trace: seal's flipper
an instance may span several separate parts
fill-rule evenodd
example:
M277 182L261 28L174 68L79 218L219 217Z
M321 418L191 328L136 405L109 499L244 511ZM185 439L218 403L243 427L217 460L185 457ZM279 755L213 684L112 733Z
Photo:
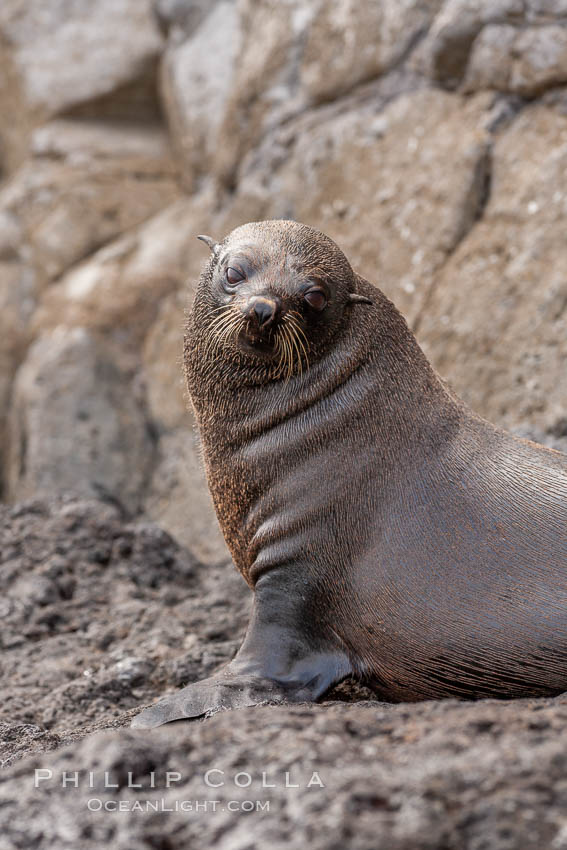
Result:
M190 719L225 710L236 709L266 703L279 703L287 701L284 690L274 682L255 676L236 675L228 669L205 680L188 685L170 696L147 708L134 718L131 725L136 728L152 728L177 720Z
M138 728L150 728L181 719L189 719L221 711L268 703L294 703L315 701L354 670L335 633L325 638L318 630L306 632L305 623L309 622L305 616L298 616L298 594L289 594L289 573L284 580L271 574L262 578L257 584L252 618L242 647L232 662L210 678L191 684L143 711L132 721L132 726Z
M291 678L280 681L252 673L236 672L243 666L258 666L253 657L246 660L237 656L233 664L208 679L193 683L144 710L134 718L131 725L136 728L152 728L177 720L190 719L216 713L225 710L231 710L263 704L273 704L307 702L315 701L334 684L350 672L335 659L318 654L303 659L300 670L292 671ZM293 672L299 673L298 678L293 678Z

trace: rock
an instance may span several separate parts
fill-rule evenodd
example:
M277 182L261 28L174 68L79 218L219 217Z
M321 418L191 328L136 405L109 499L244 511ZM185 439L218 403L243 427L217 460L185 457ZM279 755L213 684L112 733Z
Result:
M1 133L12 163L20 162L29 130L48 118L66 113L89 104L91 113L131 115L157 114L154 85L157 59L162 45L162 39L152 15L151 0L78 0L72 3L62 0L46 5L40 0L4 0L0 9L0 33L3 43L0 79L0 101L4 118Z
M303 35L304 43L299 73L301 84L308 102L314 104L336 99L359 84L380 76L400 62L427 29L441 5L441 0L403 0L397 3L372 2L362 6L354 0L333 0L318 5L312 4L311 17ZM299 17L299 7L295 15Z
M157 452L157 459L144 501L144 509L148 516L171 534L181 543L191 548L199 559L207 564L225 561L229 557L225 542L220 531L206 482L200 445L193 423L189 420L186 426L160 436Z
M565 834L564 787L567 705L564 699L535 701L458 703L448 702L392 706L374 703L252 708L217 715L204 721L141 732L122 729L77 740L80 734L63 733L58 739L72 744L62 751L33 756L10 767L0 781L0 815L6 849L39 844L47 849L91 850L111 828L113 848L168 846L238 848L269 846L276 848L388 848L392 850L460 850L563 847ZM36 746L53 747L30 726L27 733ZM13 738L27 730L13 729Z
M173 137L183 162L188 186L199 176L214 170L225 183L231 184L240 159L263 138L265 133L314 105L339 97L363 82L377 77L400 61L423 32L439 7L439 0L406 0L402 3L372 3L362 6L351 1L294 0L284 4L268 0L234 3L228 0L215 5L206 19L186 42L172 44L166 52L162 82L165 102Z
M21 234L20 251L27 250L27 263L33 267L38 284L51 281L106 242L150 217L177 197L176 175L165 134L162 129L81 121L57 120L37 130L33 137L33 157L16 172L0 193L0 214L11 218Z
M567 8L563 2L556 3L551 0L535 0L525 3L520 0L446 0L419 50L415 63L443 85L454 89L462 82L465 92L489 88L531 96L566 81L567 32L563 26Z
M187 188L195 188L197 178L210 171L218 146L223 144L221 129L229 95L233 86L240 45L240 22L236 4L226 0L215 4L199 28L185 41L178 43L172 42L165 53L161 77L161 82L165 108L175 148L179 157Z
M527 6L528 20L532 21L539 16L545 16L561 18L567 15L567 0L527 0Z
M567 415L566 377L567 371L567 281L564 274L565 262L564 220L567 213L567 194L564 190L564 175L567 168L567 117L549 108L535 105L526 109L498 139L493 148L491 194L483 217L459 246L439 276L418 334L435 365L477 412L508 427L522 420L548 430Z
M182 40L184 36L193 34L217 0L154 0L153 8L154 14L163 34L167 34L173 42Z
M158 519L209 562L226 559L227 554L210 501L191 417L185 410L184 382L181 363L184 311L207 254L203 244L195 238L211 217L211 199L206 193L198 200L177 202L134 231L110 244L49 289L33 321L40 340L39 354L33 349L19 376L15 398L18 413L12 417L12 446L7 497L13 499L47 486L55 492L98 493L99 484L132 509L143 503L151 517ZM65 402L58 396L58 369L46 369L40 361L56 339L63 339L63 353L54 353L54 363L65 362ZM84 416L87 393L94 403L86 408L89 418L79 430L75 423L76 415ZM127 390L123 400L121 391L137 374L135 400ZM96 340L96 355L86 343L87 354L74 352L86 340ZM59 428L64 433L67 446L51 442ZM138 350L150 326L152 330L146 340L140 371ZM99 346L103 337L109 341L109 350L104 356ZM115 418L126 401L123 426ZM32 450L28 428L34 432L36 442ZM78 453L68 450L76 437ZM126 439L133 454L120 455L126 448ZM133 443L126 435L132 427ZM38 379L42 382L38 400ZM132 477L125 471L132 466Z
M47 284L110 239L150 217L177 197L176 173L163 129L140 126L107 124L87 121L56 120L36 131L33 136L33 156L0 188L0 445L5 455L5 421L14 373L38 327L33 330L30 320ZM51 328L61 323L64 312L58 309ZM57 301L57 288L49 297Z
M176 428L191 429L192 419L189 409L190 404L186 391L183 370L183 350L184 314L190 303L194 281L189 281L187 287L176 291L163 298L159 305L155 319L145 340L142 355L142 361L144 369L148 410L158 433Z
M273 135L243 163L239 181L239 193L263 199L262 218L292 217L318 228L337 240L356 270L384 291L412 323L422 308L439 268L482 210L490 139L484 127L485 114L491 100L483 94L465 105L459 97L438 91L425 90L399 96L385 108L380 98L338 113L330 109L325 121L318 114L300 119Z
M44 494L72 492L87 496L108 495L134 511L139 506L143 487L151 469L154 449L140 400L131 384L132 372L120 359L119 350L112 351L82 328L68 329L61 327L38 337L16 376L9 427L9 450L7 468L7 497L13 500Z
M400 850L461 850L560 847L564 833L564 792L567 704L565 698L462 702L451 700L392 705L379 702L361 688L336 690L320 705L255 707L147 732L123 728L141 705L190 680L205 677L234 654L249 612L250 593L231 565L205 568L155 525L130 521L109 501L73 500L29 501L0 509L0 600L3 690L0 718L0 823L5 847L96 849L112 824L112 847L158 846L175 834L176 846L233 848L255 846L335 848L383 846ZM22 583L50 590L22 600Z
M11 255L6 242L2 245L1 239L7 234L3 227L3 219L0 215L0 493L5 473L6 453L6 424L13 378L18 364L23 355L30 338L28 323L34 307L35 278L32 271L15 256Z
M216 519L205 478L201 451L192 410L186 392L182 366L183 346L183 322L184 308L190 299L186 291L174 293L163 301L157 318L145 342L143 353L143 361L148 408L153 428L158 436L158 457L145 499L144 507L147 514L183 544L191 548L199 559L207 563L225 561L229 556Z
M54 328L61 324L71 327L80 326L111 334L116 330L121 338L127 337L133 345L140 346L156 315L161 299L182 286L188 275L191 281L197 276L204 259L202 245L195 237L209 212L206 200L196 199L192 201L178 200L140 226L104 247L83 263L76 266L47 291L34 318L35 332ZM180 326L184 317L180 313Z
M69 499L48 502L37 500L0 507L0 600L3 691L0 720L12 729L21 723L55 731L83 727L86 721L110 722L121 713L151 700L155 692L181 685L180 676L203 678L233 655L246 622L250 593L234 568L226 562L202 569L195 557L153 523L132 522L111 502ZM13 757L20 749L20 733L0 743L0 758ZM34 747L38 733L21 732Z
M418 53L417 65L431 75L434 80L448 87L454 88L460 83L465 73L473 45L477 37L485 25L494 24L523 23L526 5L522 0L446 0L434 21Z
M532 97L552 87L567 82L567 29L562 26L542 26L531 29L520 29L510 26L487 26L475 41L463 85L465 91L473 91L485 88L495 88L501 91L517 93L526 97Z
M120 682L133 686L139 685L145 682L152 671L154 666L152 662L132 656L119 660L111 669L111 675L114 674Z

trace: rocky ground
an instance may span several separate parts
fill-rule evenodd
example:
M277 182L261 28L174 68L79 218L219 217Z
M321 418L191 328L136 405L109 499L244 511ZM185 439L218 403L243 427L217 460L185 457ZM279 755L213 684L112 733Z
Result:
M219 848L223 850L258 847L294 848L420 850L536 850L567 847L567 730L567 700L465 703L446 702L391 706L371 702L322 704L316 707L258 708L217 715L205 721L158 730L149 735L125 729L84 738L69 748L19 761L0 778L2 846L87 849L104 845L114 848ZM71 778L63 788L64 772Z
M246 585L228 562L204 566L155 524L130 522L117 507L104 502L69 500L50 504L38 501L0 508L0 585L2 613L2 700L0 718L3 734L0 755L5 765L31 749L57 746L71 732L96 723L101 728L124 719L132 709L149 702L159 693L207 675L235 653L247 621L249 596Z

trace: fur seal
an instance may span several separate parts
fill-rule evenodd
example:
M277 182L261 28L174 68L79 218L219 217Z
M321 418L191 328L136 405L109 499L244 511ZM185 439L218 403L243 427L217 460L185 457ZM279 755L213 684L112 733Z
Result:
M186 687L139 714L133 725L149 727L218 710L260 703L314 701L345 676L357 676L390 701L448 697L464 698L556 695L567 689L567 456L510 435L477 416L447 388L430 365L400 313L383 294L355 273L337 245L319 231L291 221L267 221L240 226L220 243L203 236L213 253L200 279L186 328L184 355L187 382L200 430L209 485L220 523L237 568L254 591L253 613L243 645L233 661L213 677Z

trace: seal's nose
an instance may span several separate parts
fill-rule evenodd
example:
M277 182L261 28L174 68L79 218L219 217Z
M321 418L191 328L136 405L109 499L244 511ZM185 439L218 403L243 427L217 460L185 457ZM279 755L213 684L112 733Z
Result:
M255 304L253 309L258 321L259 326L262 327L275 317L275 305L271 302L260 301Z
M273 324L277 317L279 309L279 303L276 298L255 296L250 301L249 306L248 317L254 320L260 330L266 330Z

